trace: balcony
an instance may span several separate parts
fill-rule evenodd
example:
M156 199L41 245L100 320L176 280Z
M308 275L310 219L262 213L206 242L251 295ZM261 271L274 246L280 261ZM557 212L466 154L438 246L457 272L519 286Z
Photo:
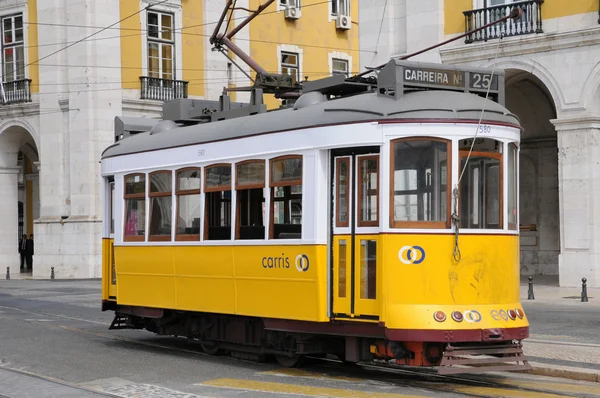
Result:
M32 79L21 79L17 80L8 82L1 82L1 100L2 105L8 105L22 103L27 103L32 102L31 97L31 93L30 88Z
M163 79L154 77L140 76L141 86L141 99L164 101L187 98L188 96L188 81Z
M517 20L509 20L472 34L466 36L465 43L469 44L478 41L486 41L503 37L523 35L538 33L543 33L542 26L542 5L545 0L528 0L497 6L462 12L465 16L465 28L467 32L485 25L506 16L510 13L511 9L516 7L522 9L522 16Z

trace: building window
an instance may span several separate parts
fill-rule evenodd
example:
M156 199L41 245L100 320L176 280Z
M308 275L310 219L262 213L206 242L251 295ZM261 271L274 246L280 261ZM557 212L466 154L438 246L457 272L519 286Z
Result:
M147 18L148 48L148 77L160 78L168 80L175 80L175 67L174 63L175 51L175 46L173 30L174 30L174 18L173 14L155 11L148 11Z
M237 216L237 226L236 239L246 240L247 239L265 239L264 217L265 209L264 187L265 187L265 160L251 160L236 164Z
M21 80L25 78L24 45L24 41L23 18L21 13L16 15L8 16L2 18L2 39L3 81L8 82L17 80Z
M172 211L172 171L161 171L150 174L150 190L149 194L150 202L150 232L149 241L171 241Z
M176 240L183 241L191 241L200 239L201 211L201 172L200 168L181 169L177 173L177 184L176 189L177 203Z
M333 58L332 61L332 74L334 75L339 74L344 75L348 78L348 73L349 65L348 61L343 59Z
M232 188L231 173L231 164L218 164L210 166L205 169L205 191L206 195L205 224L205 229L204 240L231 240L231 218L232 214L231 201Z
M144 241L145 237L145 186L146 178L144 174L135 174L133 175L125 176L125 192L124 196L125 206L125 216L124 241Z
M349 0L331 0L331 11L332 15L350 15L350 9Z
M301 0L279 0L279 4L284 8L288 8L286 7L293 8L300 8L301 6Z
M302 227L302 165L303 163L302 156L295 155L272 159L270 164L271 174L271 209L272 215L271 222L272 227L270 231L270 239L300 239Z
M285 52L281 52L281 56L282 74L288 74L292 76L292 83L294 84L299 81L299 57L298 53Z

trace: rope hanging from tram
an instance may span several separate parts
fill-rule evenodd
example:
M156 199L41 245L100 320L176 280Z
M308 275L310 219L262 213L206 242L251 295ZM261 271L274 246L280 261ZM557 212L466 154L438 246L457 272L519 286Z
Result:
M463 176L466 169L477 138L480 127L482 122L494 75L496 62L499 52L500 43L504 36L502 31L499 36L492 70L485 98L485 100L473 140L463 168L459 176L458 184L453 188L453 199L454 201L453 212L451 216L451 221L454 227L455 233L455 237L453 253L452 255L454 260L458 263L462 257L459 244L459 236L460 218L458 214L458 207L459 187Z

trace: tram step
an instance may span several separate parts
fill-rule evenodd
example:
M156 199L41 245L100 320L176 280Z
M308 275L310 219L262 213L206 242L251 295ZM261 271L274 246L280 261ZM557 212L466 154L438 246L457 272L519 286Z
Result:
M533 369L528 362L528 358L524 355L521 342L517 344L511 343L504 344L476 345L466 345L456 346L448 345L443 354L442 360L438 370L438 374L443 375L465 373L483 373L505 371L525 371Z
M123 329L132 329L133 327L128 323L129 317L125 315L120 314L116 314L109 328L109 330Z

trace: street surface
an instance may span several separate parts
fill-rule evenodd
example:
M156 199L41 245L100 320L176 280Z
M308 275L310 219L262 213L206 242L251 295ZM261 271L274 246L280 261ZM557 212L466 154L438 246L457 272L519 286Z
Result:
M226 357L213 357L203 354L199 348L182 339L155 336L150 332L126 330L108 331L112 313L100 311L100 281L60 281L0 280L0 397L17 398L38 397L113 397L186 398L209 397L377 397L388 398L418 396L430 397L487 396L525 397L600 396L600 384L522 374L437 376L430 371L404 371L379 369L374 367L344 366L336 362L317 360L300 369L285 369L275 362L257 363ZM596 344L600 342L598 327L600 320L598 306L581 306L529 302L522 300L532 324L532 340L569 338L573 342ZM548 348L541 343L540 353L555 351L552 345ZM583 346L582 351L600 350L600 346ZM572 366L579 364L576 358L564 361ZM588 366L600 366L591 361Z

